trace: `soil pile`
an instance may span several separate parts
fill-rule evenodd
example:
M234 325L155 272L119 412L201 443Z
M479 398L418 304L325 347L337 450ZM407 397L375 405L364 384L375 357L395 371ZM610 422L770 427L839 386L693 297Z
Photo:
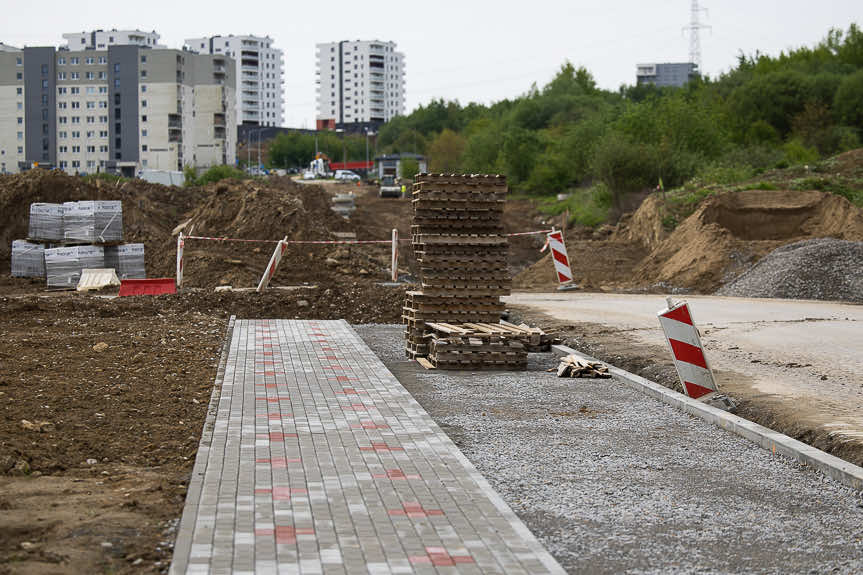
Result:
M158 238L170 236L171 229L182 220L183 214L193 206L202 193L201 189L168 187L139 180L122 181L117 183L100 180L90 181L58 171L32 170L21 174L0 176L0 274L5 275L9 271L11 243L14 239L21 239L27 236L30 204L37 202L61 203L67 201L90 200L119 200L123 202L123 229L125 243L140 242L145 243L145 253L148 275L155 276L150 270L158 267L165 256L159 245Z
M751 297L835 300L863 303L863 275L860 271L863 267L863 243L826 238L798 242L778 248L763 258L751 269L732 282L719 289L717 295Z
M703 293L711 293L721 285L736 278L756 260L782 245L804 239L831 237L856 241L863 239L863 212L842 197L819 191L772 191L751 190L711 196L667 238L663 241L634 270L633 283L641 286L682 288Z

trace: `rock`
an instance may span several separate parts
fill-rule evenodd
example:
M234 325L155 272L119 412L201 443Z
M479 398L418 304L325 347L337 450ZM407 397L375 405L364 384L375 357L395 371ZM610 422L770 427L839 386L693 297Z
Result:
M24 541L19 544L20 548L26 551L28 551L36 548L37 544L28 541Z
M359 270L358 275L362 276L366 276L369 275L370 272L364 268Z
M228 285L223 285L215 287L214 291L217 292L223 292L232 291L232 286Z
M26 460L20 459L16 463L10 473L12 475L26 475L30 473L31 469L29 464Z
M39 429L37 425L29 421L30 420L23 419L20 423L21 427L26 430L35 431L39 431Z
M107 343L103 342L99 342L92 347L93 351L99 352L100 353L108 349L109 345Z
M298 300L297 302L297 306L300 307L307 307L309 306L309 302L306 300Z
M325 263L329 266L335 266L339 265L339 261L333 258L326 258Z
M98 461L97 459L89 458L84 462L88 465L94 465L98 463Z

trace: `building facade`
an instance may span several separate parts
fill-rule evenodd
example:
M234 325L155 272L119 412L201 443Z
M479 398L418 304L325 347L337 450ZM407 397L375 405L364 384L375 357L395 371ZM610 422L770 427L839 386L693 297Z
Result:
M145 32L138 30L119 30L113 29L106 31L102 30L88 31L77 33L68 33L62 35L67 44L60 48L70 51L95 50L107 50L110 46L121 45L135 45L150 48L166 48L158 43L160 35L154 31L150 32Z
M116 172L131 176L141 169L181 170L186 166L203 167L235 163L236 138L234 65L231 59L221 56L201 55L179 50L150 48L134 43L123 45L109 45L106 49L58 50L53 47L30 47L15 51L0 51L0 172L14 172L37 165L59 168L72 173Z
M693 63L657 63L653 64L637 64L637 85L648 84L652 84L658 87L681 87L685 85L692 79L699 75L698 66Z
M257 126L282 126L284 118L283 76L284 72L283 51L273 47L273 40L269 37L229 35L190 39L185 40L184 48L197 53L228 57L234 60L237 72L236 93L236 119L239 124Z
M405 70L404 55L396 50L396 44L391 42L357 40L318 44L316 48L317 67L316 76L317 106L316 124L318 129L338 129L353 124L379 125L405 113Z

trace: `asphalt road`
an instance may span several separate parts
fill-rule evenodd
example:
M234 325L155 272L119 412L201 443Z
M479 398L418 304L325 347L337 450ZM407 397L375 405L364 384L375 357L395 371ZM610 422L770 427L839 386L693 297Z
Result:
M651 398L616 380L562 379L545 370L558 364L551 354L530 354L528 372L456 372L425 370L404 358L403 326L354 326L358 333L450 437L569 573L858 573L863 571L863 501L860 494L794 461L773 454L744 439Z
M760 402L820 434L827 434L840 441L863 444L863 306L828 302L736 298L707 296L687 296L695 323L700 329L708 358L724 391L732 395ZM657 354L667 354L665 341L656 314L665 307L665 298L655 295L638 295L571 293L516 293L504 300L567 322L585 322L607 326L645 344L657 346Z

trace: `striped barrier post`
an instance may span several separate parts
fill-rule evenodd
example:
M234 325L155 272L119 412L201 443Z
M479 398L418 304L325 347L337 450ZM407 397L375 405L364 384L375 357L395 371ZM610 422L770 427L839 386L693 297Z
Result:
M183 266L184 268L183 255L185 239L182 232L180 232L178 237L177 246L176 278L176 288L180 290L183 278Z
M552 230L547 236L547 245L550 249L557 276L560 283L559 290L564 290L578 288L573 282L573 275L570 266L562 231Z
M392 229L392 242L391 265L391 281L394 283L398 282L398 257L399 259L398 248L399 234L397 229Z
M287 235L284 239L278 242L265 271L256 290L259 293L266 289L280 262L287 247Z
M698 331L695 325L687 303L683 301L673 305L671 298L667 298L667 308L658 312L658 317L662 328L665 334L681 384L688 396L705 401L709 399L720 390L707 361Z

